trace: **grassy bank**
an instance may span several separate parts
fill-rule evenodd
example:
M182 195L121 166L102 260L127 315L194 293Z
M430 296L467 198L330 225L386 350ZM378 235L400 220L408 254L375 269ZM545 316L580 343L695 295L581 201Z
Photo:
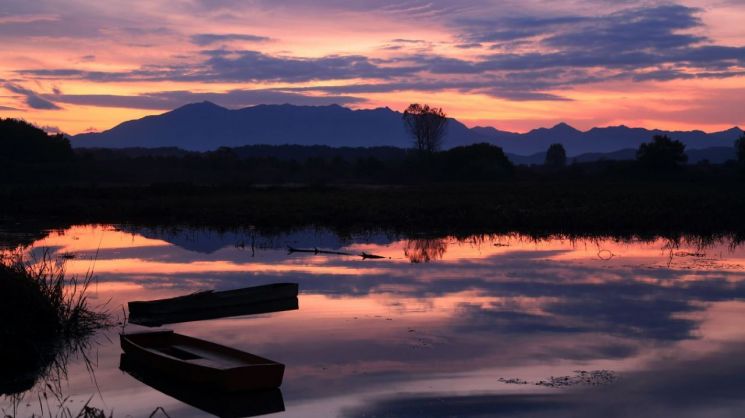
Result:
M343 231L383 229L406 233L431 231L452 233L467 232L500 232L618 234L631 233L645 235L680 233L707 234L745 232L745 189L740 182L696 181L599 181L533 181L466 184L445 184L410 186L282 187L202 187L183 185L128 187L7 188L0 191L0 214L6 221L19 218L53 220L74 223L82 222L201 225L218 227L255 226L261 228L285 228L320 226Z
M35 263L24 262L19 255L0 261L0 366L2 373L0 380L0 393L17 393L29 389L36 381L52 372L63 370L66 355L84 346L87 338L96 330L109 325L109 320L106 314L96 312L89 306L86 292L91 281L91 275L79 280L65 275L64 266L45 257Z

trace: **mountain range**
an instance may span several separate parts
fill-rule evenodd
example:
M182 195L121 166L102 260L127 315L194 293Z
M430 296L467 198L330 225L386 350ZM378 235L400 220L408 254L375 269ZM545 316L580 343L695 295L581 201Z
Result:
M209 151L223 146L232 147L261 144L272 145L290 144L359 147L388 146L405 148L411 146L411 140L404 128L401 113L385 108L354 110L337 105L322 106L260 105L239 109L228 109L210 102L187 104L168 112L122 123L107 131L75 135L70 140L75 148L148 148L175 147L192 151ZM730 148L743 131L736 127L722 132L708 133L701 131L665 131L621 126L597 128L582 132L562 122L551 128L540 128L524 133L507 132L490 127L469 127L451 118L444 143L446 148L482 142L486 142L502 147L505 152L519 156L538 156L554 143L562 143L570 157L593 153L609 153L638 148L641 143L649 141L654 135L668 135L685 143L688 150L700 150L714 147Z

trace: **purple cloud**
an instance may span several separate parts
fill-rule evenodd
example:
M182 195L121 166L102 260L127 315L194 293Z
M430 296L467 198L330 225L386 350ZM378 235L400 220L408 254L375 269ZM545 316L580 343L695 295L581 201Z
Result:
M260 104L278 104L313 105L350 104L364 102L362 98L345 95L331 95L315 96L304 94L300 92L286 91L279 89L266 89L244 90L237 89L222 93L196 93L188 91L168 91L156 92L138 95L97 95L93 94L75 95L62 94L44 96L56 102L90 106L130 108L162 110L175 108L190 103L205 101L215 102L223 106L239 108Z
M27 105L33 109L46 110L59 110L61 108L49 100L45 99L35 92L13 83L8 82L3 85L8 90L24 97Z
M200 46L205 46L221 42L241 41L252 42L267 42L271 40L269 37L246 34L221 34L203 33L190 36L190 41L194 44Z

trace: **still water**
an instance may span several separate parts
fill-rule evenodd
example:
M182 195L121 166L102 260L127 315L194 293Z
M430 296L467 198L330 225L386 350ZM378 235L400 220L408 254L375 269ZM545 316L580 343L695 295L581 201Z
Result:
M741 417L745 408L745 249L725 240L703 244L684 241L550 238L537 240L519 235L423 238L380 234L340 237L328 231L309 230L266 236L249 231L229 232L173 228L155 229L95 225L74 227L37 237L24 251L33 253L47 247L53 256L67 255L67 273L82 275L92 268L97 279L90 291L91 302L122 318L127 301L165 298L208 289L223 290L277 282L299 282L299 310L171 325L175 331L237 348L286 364L282 394L284 411L271 416L294 417L542 417L557 416L588 417ZM159 406L171 417L199 417L206 413L159 392L120 370L119 328L97 334L87 355L93 364L88 366L78 355L70 359L63 388L72 410L88 401L116 417L147 417ZM20 400L2 399L0 408L19 416L40 415L40 383ZM287 246L381 255L383 259L364 259L356 255L288 253ZM585 384L575 377L580 370L610 378ZM573 376L570 385L535 384L562 376Z

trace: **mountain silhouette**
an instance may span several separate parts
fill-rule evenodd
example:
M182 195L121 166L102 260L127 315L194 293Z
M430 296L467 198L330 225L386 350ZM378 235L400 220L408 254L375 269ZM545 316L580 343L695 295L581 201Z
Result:
M213 150L222 146L233 147L256 144L281 145L285 144L343 146L357 147L384 146L409 147L411 142L405 131L400 113L384 108L365 110L353 110L336 105L322 106L261 105L235 110L226 109L210 102L202 102L184 106L163 114L125 122L103 133L89 133L73 136L72 141L75 147L128 148L133 147L177 147L188 150L199 151ZM447 140L451 146L474 142L478 135L459 122L452 120L448 127Z
M710 147L701 149L690 149L685 151L688 157L687 164L697 164L706 161L713 164L721 164L732 160L736 160L737 156L734 147ZM593 152L576 155L572 157L570 162L586 163L604 160L608 161L636 160L637 149L633 148L628 148L615 151L607 152ZM541 165L545 163L546 151L529 155L507 154L508 158L515 164L522 165Z
M404 128L401 113L385 108L354 110L337 105L322 106L260 105L239 109L228 109L210 102L200 102L186 105L166 113L125 122L105 132L79 134L70 139L75 148L151 148L174 147L192 151L209 151L223 146L232 147L261 144L272 145L316 145L358 147L389 146L406 148L411 146L411 140ZM507 153L524 156L529 156L543 152L553 143L562 143L570 157L591 153L607 153L638 147L641 143L649 141L654 135L668 135L686 144L688 150L715 147L732 147L733 141L743 133L739 128L713 133L698 131L675 132L620 126L591 129L583 132L565 123L560 123L550 128L539 128L523 134L503 131L490 127L469 127L451 118L445 140L445 148L487 142L502 147Z

